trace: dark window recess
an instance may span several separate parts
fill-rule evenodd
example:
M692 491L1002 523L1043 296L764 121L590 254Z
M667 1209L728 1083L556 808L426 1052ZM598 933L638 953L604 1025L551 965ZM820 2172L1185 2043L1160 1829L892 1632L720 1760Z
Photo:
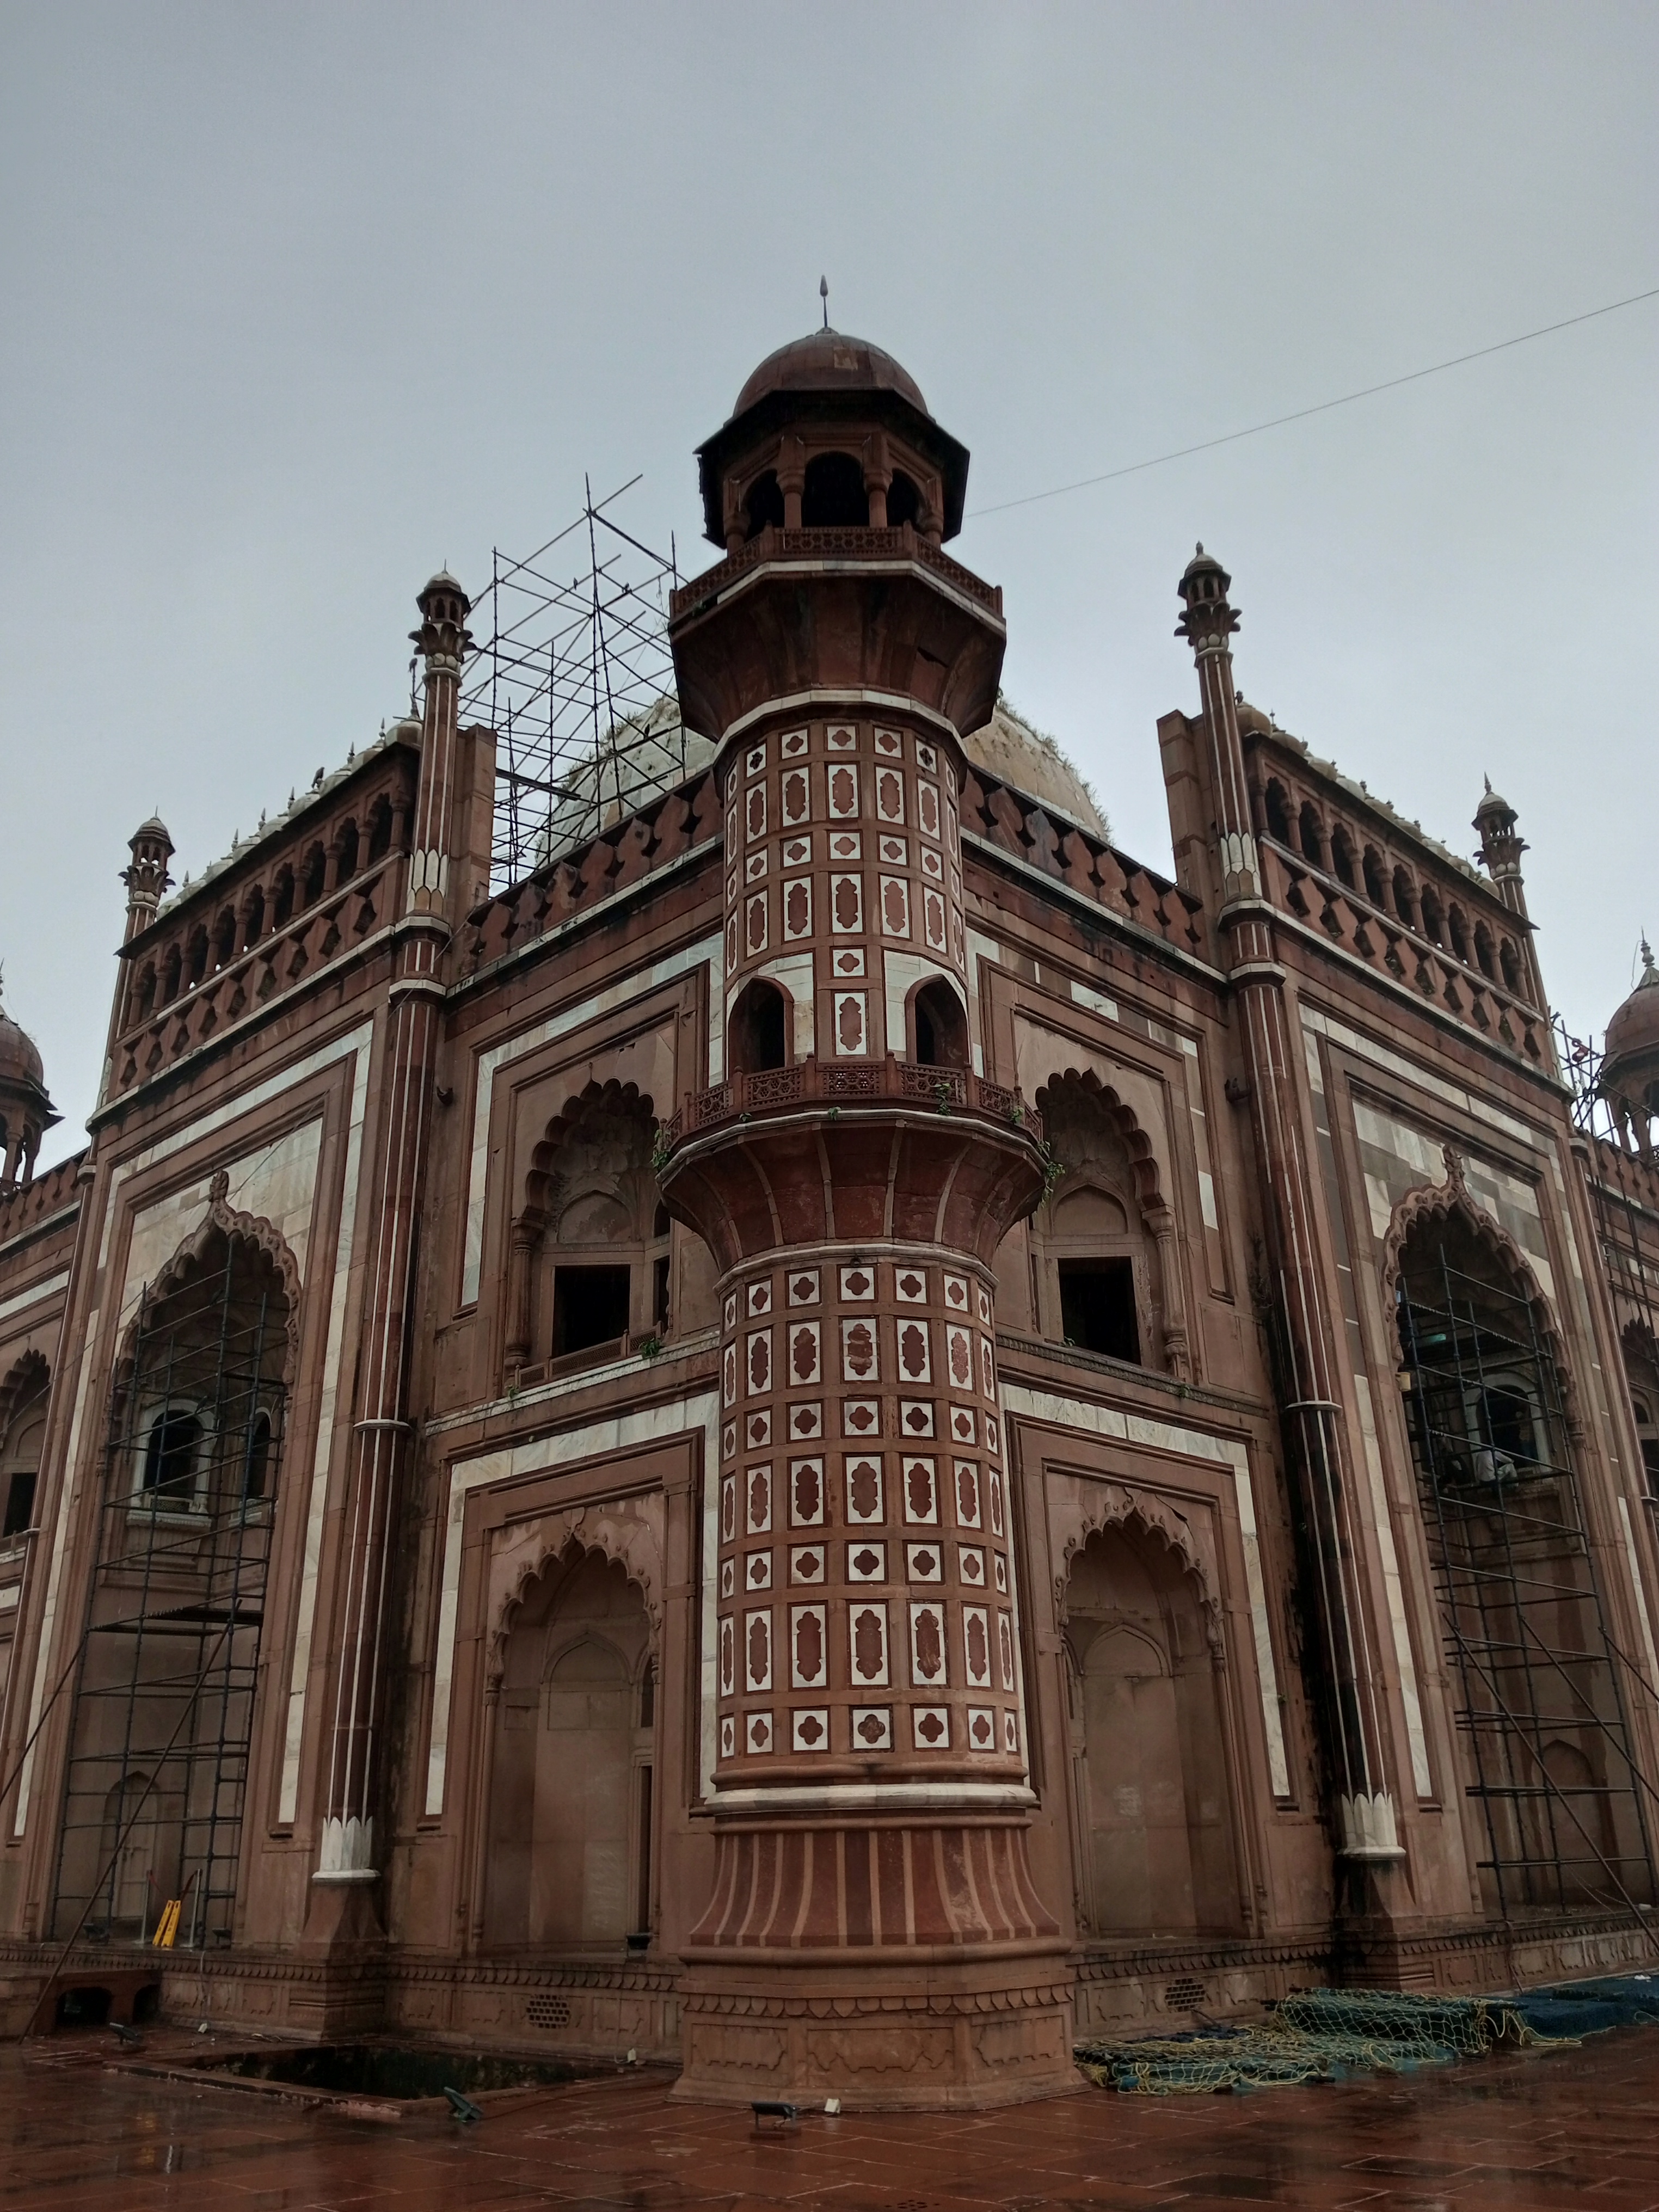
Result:
M1647 1437L1641 1440L1641 1449L1650 1494L1659 1500L1659 1438ZM15 1481L33 1478L14 1478ZM8 1514L8 1527L9 1530L10 1517Z
M192 1413L169 1411L158 1418L151 1427L146 1443L143 1486L145 1492L157 1496L189 1500L193 1492L198 1457L204 1433L201 1423Z
M1128 1259L1060 1260L1058 1264L1063 1333L1067 1344L1138 1364L1140 1356L1132 1263Z
M868 526L869 515L868 498L861 464L849 453L830 453L817 456L807 465L803 495L802 518L805 527Z
M758 979L745 988L733 1012L729 1040L732 1065L744 1073L782 1068L786 1065L785 1004L781 993L775 986Z
M27 1530L33 1525L33 1514L37 1478L35 1472L16 1472L11 1475L6 1498L3 1522L0 1528L0 1540L9 1539Z
M908 523L915 526L920 524L921 505L920 491L913 480L903 472L896 471L887 495L887 513L889 526L896 527Z
M653 1324L659 1332L666 1332L670 1319L670 1260L666 1255L655 1261L653 1272Z
M969 1064L969 1042L966 1021L959 1002L947 985L932 981L917 993L915 1009L917 1064L924 1066L964 1067Z
M768 526L781 528L784 526L785 515L783 499L775 472L769 471L762 475L750 489L744 502L745 538L751 539Z
M252 1501L266 1497L272 1443L270 1418L262 1408L255 1416L245 1440L242 1492L244 1498Z
M630 1269L625 1267L557 1267L555 1271L552 1355L556 1358L613 1341L628 1334L629 1317Z

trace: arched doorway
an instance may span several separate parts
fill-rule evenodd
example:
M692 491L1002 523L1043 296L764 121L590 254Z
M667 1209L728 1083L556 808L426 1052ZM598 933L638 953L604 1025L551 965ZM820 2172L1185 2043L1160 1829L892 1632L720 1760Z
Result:
M492 1947L530 1946L561 1951L614 1950L651 1927L654 1674L649 1622L641 1593L620 1565L573 1543L532 1583L507 1635L498 1700L485 1875L484 1941Z
M1456 1156L1448 1154L1448 1183L1407 1198L1390 1233L1387 1272L1395 1304L1405 1409L1441 1629L1456 1692L1456 1752L1474 1820L1474 1854L1488 1908L1500 1913L1646 1904L1655 1893L1650 1847L1625 1709L1625 1689L1608 1635L1577 1483L1569 1375L1553 1318L1522 1253L1469 1196Z
M145 1943L167 1899L180 1900L177 1946L220 1947L234 1936L267 1582L280 1485L283 1425L295 1345L299 1276L291 1254L269 1225L228 1207L223 1176L215 1178L208 1218L143 1293L117 1357L108 1410L97 1558L88 1583L59 1838L52 1931L55 1937Z
M1097 1936L1183 1934L1236 1929L1239 1921L1231 1807L1218 1682L1197 1580L1155 1533L1132 1522L1094 1533L1073 1557L1066 1589L1065 1634L1068 1680L1079 1907L1085 1926Z

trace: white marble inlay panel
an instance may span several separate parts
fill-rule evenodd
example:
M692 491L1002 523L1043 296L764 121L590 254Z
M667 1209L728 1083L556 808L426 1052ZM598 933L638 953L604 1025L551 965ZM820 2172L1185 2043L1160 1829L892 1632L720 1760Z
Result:
M490 1115L495 1077L504 1066L702 966L708 968L708 1082L715 1085L723 1079L724 998L720 936L716 934L692 944L489 1048L478 1054L473 1133L466 1186L465 1237L462 1296L463 1305L477 1302L480 1282Z
M1429 1095L1457 1107L1470 1117L1499 1129L1533 1150L1538 1150L1540 1138L1537 1128L1504 1113L1485 1094L1480 1097L1434 1074L1418 1061L1390 1051L1316 1009L1304 1004L1300 1010L1304 1027L1325 1036L1354 1056L1407 1079Z
M62 1292L67 1287L70 1279L69 1270L64 1270L56 1275L36 1283L0 1303L0 1322L3 1322L18 1313Z
M1401 1577L1369 1376L1357 1370L1353 1376L1375 1532L1401 1685L1414 1787L1419 1801L1431 1800L1433 1792L1418 1679L1405 1604Z
M1249 1453L1243 1444L1206 1433L1122 1413L1115 1409L1006 1382L1000 1389L1005 1414L1017 1414L1064 1428L1073 1428L1229 1468L1233 1474L1272 1788L1275 1797L1289 1796L1288 1764L1279 1704Z
M704 1793L711 1788L715 1754L714 1723L718 1700L714 1673L717 1643L714 1563L718 1559L718 1398L710 1391L673 1403L616 1416L568 1431L487 1451L452 1463L442 1540L439 1612L424 1812L433 1817L443 1811L449 1745L465 1507L468 1497L477 1489L637 1446L660 1443L700 1427L703 1435L703 1557L709 1565L703 1584L701 1741ZM581 1376L571 1387L586 1387L591 1377Z

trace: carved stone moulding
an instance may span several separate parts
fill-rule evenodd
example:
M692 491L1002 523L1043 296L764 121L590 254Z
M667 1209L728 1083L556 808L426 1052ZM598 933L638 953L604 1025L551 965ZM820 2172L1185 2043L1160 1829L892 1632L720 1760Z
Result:
M1079 2085L1072 2057L1073 1990L1064 1952L1058 1945L1036 1954L944 1966L930 1961L810 1967L691 1964L683 1983L685 2066L672 2095L692 2101L742 2104L761 2096L810 2104L834 2097L853 2110L981 2110L1072 2092Z

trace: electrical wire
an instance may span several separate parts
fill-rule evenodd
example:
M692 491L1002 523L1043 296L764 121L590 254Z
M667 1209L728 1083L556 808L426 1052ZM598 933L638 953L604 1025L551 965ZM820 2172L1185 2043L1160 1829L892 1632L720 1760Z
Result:
M1613 302L1334 398L1138 462L1046 490L971 510L964 520L980 519L1109 483L1214 449L1386 392L1659 297L1657 286Z

